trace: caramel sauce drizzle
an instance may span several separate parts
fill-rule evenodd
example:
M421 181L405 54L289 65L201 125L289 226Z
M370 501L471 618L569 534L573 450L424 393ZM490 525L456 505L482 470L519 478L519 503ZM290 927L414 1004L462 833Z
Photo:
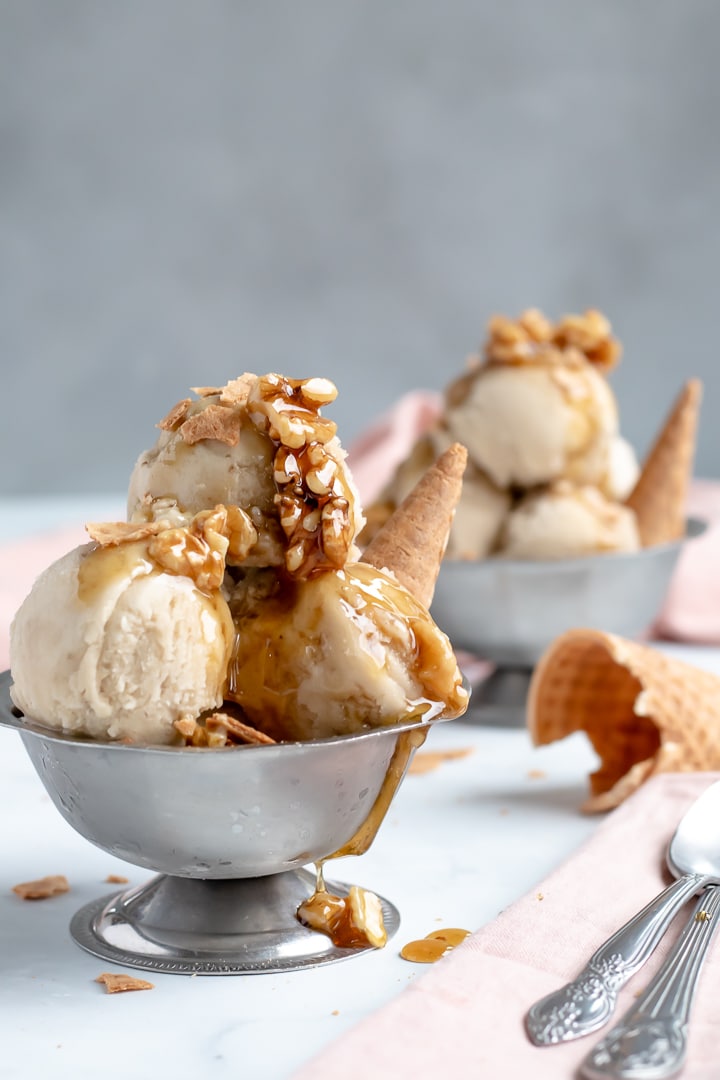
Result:
M446 955L470 936L470 931L458 928L449 928L442 930L437 930L430 933L424 938L410 941L401 949L400 956L407 961L417 963L433 963Z
M316 888L311 897L300 905L296 914L300 921L318 931L325 933L337 947L358 947L377 943L351 921L349 905L346 900L327 892L324 880L324 866L329 860L352 855L358 856L365 853L372 844L406 771L413 753L426 741L428 727L411 729L400 733L381 788L366 819L349 841L334 853L316 863Z

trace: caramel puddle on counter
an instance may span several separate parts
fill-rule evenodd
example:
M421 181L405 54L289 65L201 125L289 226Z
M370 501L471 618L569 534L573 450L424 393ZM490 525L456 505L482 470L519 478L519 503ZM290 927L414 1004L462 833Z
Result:
M400 956L405 960L416 963L433 963L450 952L470 935L470 931L458 928L448 928L446 929L433 931L424 938L410 941L401 949Z
M324 866L329 860L350 855L361 855L367 851L374 839L404 776L413 753L425 742L429 728L413 729L400 733L381 788L366 819L354 835L342 848L316 864L317 877L315 893L299 907L296 914L300 922L330 937L336 947L384 946L386 939L380 902L373 893L353 885L349 897L343 898L327 892L324 881Z

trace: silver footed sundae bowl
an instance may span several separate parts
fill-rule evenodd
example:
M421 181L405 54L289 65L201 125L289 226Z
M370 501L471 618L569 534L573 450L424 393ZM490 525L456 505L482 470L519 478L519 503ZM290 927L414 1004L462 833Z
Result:
M327 962L383 945L400 920L394 906L361 888L323 882L322 863L333 857L362 854L370 846L413 754L435 720L458 717L469 701L450 643L428 612L466 462L464 447L452 445L418 483L415 492L360 557L354 539L364 519L334 426L319 412L337 393L330 381L246 373L222 387L197 387L160 421L161 436L137 461L129 486L128 521L88 524L91 543L69 552L41 574L13 620L10 637L11 674L0 677L0 723L17 730L50 797L69 824L97 847L160 874L145 886L87 904L71 921L71 934L83 948L116 962L155 970L194 973L230 973L284 970Z
M423 742L431 724L422 720L324 740L232 749L139 746L83 740L56 733L19 714L9 699L10 674L0 674L0 725L16 729L54 805L77 832L108 853L157 873L147 884L91 902L76 913L71 924L72 937L86 950L119 964L166 972L212 974L281 971L322 964L364 952L363 947L337 947L328 937L301 924L294 913L315 889L315 873L305 867L342 851L361 854L370 843L418 745ZM399 927L399 914L392 904L380 897L388 937ZM326 882L333 894L347 895L347 886Z

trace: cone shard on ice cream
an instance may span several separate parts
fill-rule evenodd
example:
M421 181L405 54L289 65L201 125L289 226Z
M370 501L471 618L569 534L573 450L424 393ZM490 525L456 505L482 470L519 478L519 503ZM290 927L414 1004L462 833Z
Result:
M642 547L671 542L681 538L685 531L685 511L688 487L692 472L702 385L698 379L692 379L687 382L677 399L644 464L639 478L626 503L636 514Z
M720 678L664 655L654 649L608 633L579 628L563 634L550 646L535 670L529 691L527 721L535 745L550 743L579 730L585 731L602 762L590 777L591 795L582 808L590 813L614 808L651 776L663 772L714 770L720 768Z
M463 474L467 463L467 451L461 444L453 443L429 469L372 540L364 552L361 560L381 570L390 570L401 584L426 607L430 607L435 585L447 544L455 510L461 494Z

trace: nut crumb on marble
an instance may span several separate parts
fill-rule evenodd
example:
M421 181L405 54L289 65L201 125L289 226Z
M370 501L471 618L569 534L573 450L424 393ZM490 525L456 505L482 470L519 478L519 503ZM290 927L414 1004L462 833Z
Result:
M63 875L49 875L40 879L14 885L12 891L25 900L40 900L67 893L70 888L67 878Z
M146 990L154 989L154 984L142 979L138 978L122 973L112 973L106 972L99 975L95 980L98 983L104 984L108 994L120 993L129 991Z
M471 747L440 751L418 751L414 756L408 769L408 773L414 775L423 775L434 770L447 761L458 760L471 755L475 750Z

